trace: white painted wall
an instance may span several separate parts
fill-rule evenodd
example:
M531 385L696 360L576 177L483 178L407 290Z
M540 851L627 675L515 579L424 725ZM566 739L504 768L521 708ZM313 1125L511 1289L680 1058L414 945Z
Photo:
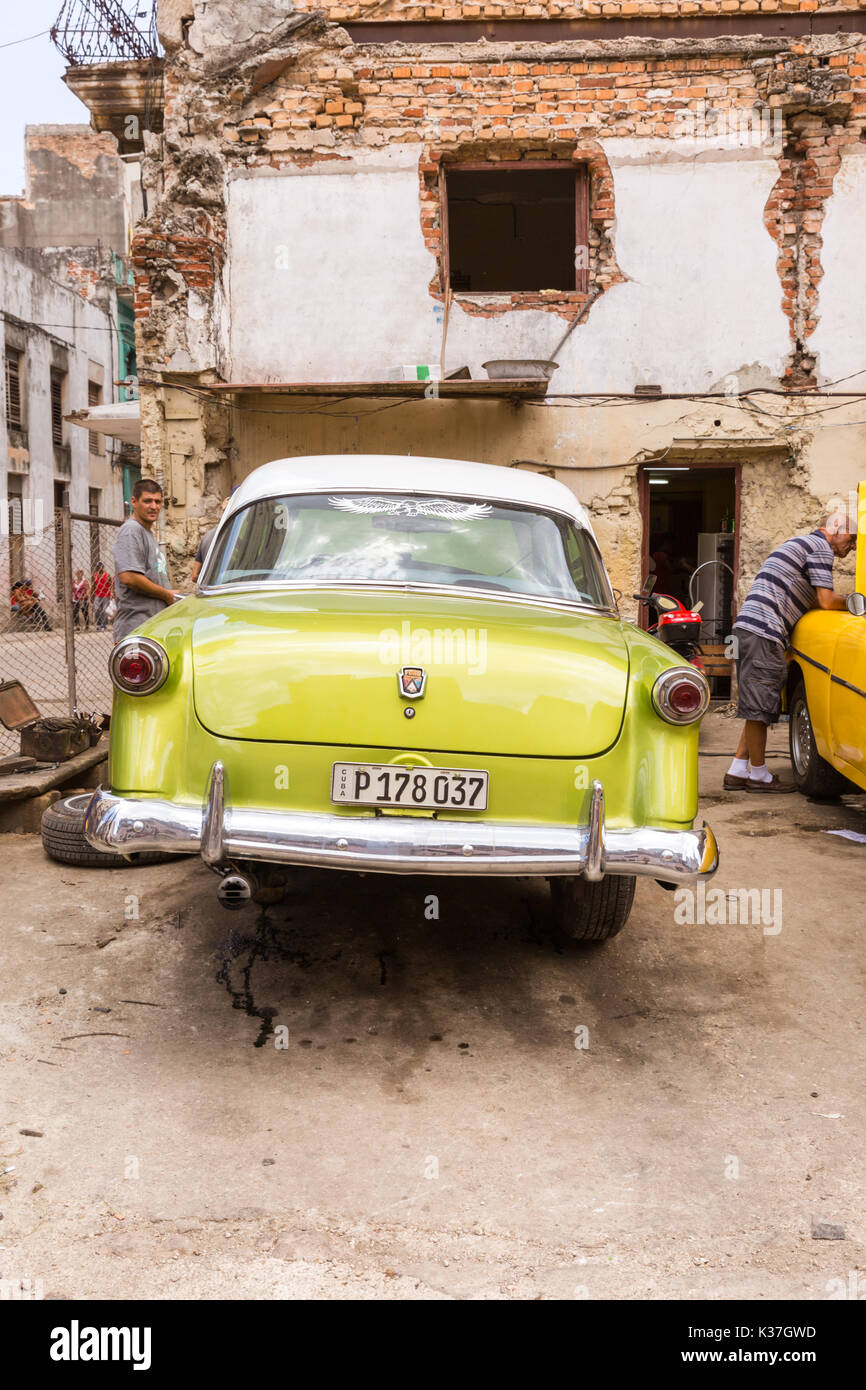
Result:
M353 161L269 177L239 178L229 188L229 268L231 380L382 380L388 365L427 360L439 350L433 303L427 288L435 267L420 233L417 145Z
M763 148L709 148L706 142L615 139L602 142L614 173L616 208L615 246L619 267L629 280L604 294L558 356L561 366L552 383L560 391L631 391L636 383L657 382L667 391L708 390L745 365L769 381L780 373L790 343L776 268L776 247L763 224L763 208L779 172L775 159ZM416 144L298 170L238 176L229 187L230 379L237 381L380 380L399 363L439 361L442 319L427 289L436 268L421 236ZM451 310L446 366L468 363L474 376L483 377L482 361L498 357L549 357L568 324L545 311L519 310L488 319L470 315L456 303Z
M820 282L819 321L809 344L817 355L818 380L823 383L849 377L853 373L861 373L858 380L847 383L850 389L866 390L866 347L864 343L864 324L866 320L866 256L864 252L864 229L866 225L866 149L862 145L844 152L824 218L822 261L824 275Z

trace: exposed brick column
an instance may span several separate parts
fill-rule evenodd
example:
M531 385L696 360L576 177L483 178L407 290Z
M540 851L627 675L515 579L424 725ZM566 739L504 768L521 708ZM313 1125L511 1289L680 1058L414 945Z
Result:
M135 311L137 317L143 317L150 313L154 296L166 299L175 297L163 293L166 281L172 277L176 293L180 288L177 278L188 288L192 287L208 293L212 292L225 256L224 240L219 240L209 235L194 235L166 234L159 230L140 230L133 241L132 259L135 270Z
M775 63L761 64L757 86L773 111L785 114L785 132L779 160L780 173L765 206L763 221L778 247L777 267L782 287L782 306L789 320L791 352L784 376L785 384L797 388L816 386L815 359L807 343L818 323L824 217L844 148L862 139L863 121L855 88L866 71L860 54L845 52L822 56L806 52L802 45L796 45Z
M815 359L808 349L808 340L817 325L823 225L826 202L832 191L833 181L841 163L841 147L849 137L834 133L819 116L798 115L791 122L780 160L780 175L765 206L765 224L778 245L777 267L782 287L782 305L788 318L792 350L785 372L785 383L793 387L811 387L815 385Z

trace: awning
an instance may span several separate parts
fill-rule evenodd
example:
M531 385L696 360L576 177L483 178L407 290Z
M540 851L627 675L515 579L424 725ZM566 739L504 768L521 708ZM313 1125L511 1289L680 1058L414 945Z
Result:
M141 433L140 404L139 399L130 401L99 405L75 411L63 417L69 422L91 431L119 439L129 444L140 445Z

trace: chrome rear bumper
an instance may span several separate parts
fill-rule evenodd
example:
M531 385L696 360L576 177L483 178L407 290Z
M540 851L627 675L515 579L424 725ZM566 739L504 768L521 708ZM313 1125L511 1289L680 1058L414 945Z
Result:
M718 867L718 849L712 830L672 831L647 826L625 830L604 827L604 792L600 782L593 782L588 825L573 827L441 820L414 816L313 814L231 807L223 764L214 763L205 801L201 808L157 800L124 798L98 788L88 807L84 831L92 847L120 854L147 851L198 853L213 867L240 859L349 870L410 874L584 876L593 882L609 874L644 875L675 883L710 877Z

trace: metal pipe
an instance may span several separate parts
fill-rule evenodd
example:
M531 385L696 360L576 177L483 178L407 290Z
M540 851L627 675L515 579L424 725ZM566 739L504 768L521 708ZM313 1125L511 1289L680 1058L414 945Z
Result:
M62 594L63 605L69 715L75 716L77 710L73 593L70 497L69 489L65 488L63 494L63 501L60 520L61 548Z

